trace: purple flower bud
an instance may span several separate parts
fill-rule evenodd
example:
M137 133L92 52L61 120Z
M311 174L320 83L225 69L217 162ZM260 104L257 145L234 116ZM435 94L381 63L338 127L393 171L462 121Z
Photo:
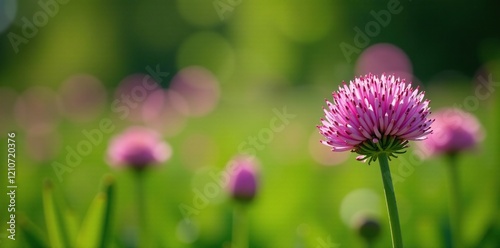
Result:
M160 134L152 130L141 127L131 127L120 134L112 138L108 147L108 158L111 165L116 167L129 166L135 169L140 170L148 166L161 163L169 159L171 155L171 149L167 142L162 140Z
M256 159L252 157L242 156L237 157L229 164L230 168L230 174L228 184L228 190L232 198L238 201L243 202L248 202L252 201L255 196L258 189L258 179L257 166Z
M450 153L454 153L466 150L473 149L484 137L481 126L476 117L457 108L447 108L439 111L432 115L435 120L433 125L434 133L428 136L428 138L419 144L426 156Z

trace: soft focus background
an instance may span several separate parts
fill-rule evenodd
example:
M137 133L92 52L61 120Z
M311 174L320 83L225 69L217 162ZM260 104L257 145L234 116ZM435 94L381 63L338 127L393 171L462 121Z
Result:
M20 226L28 226L47 239L42 200L42 184L47 177L54 182L57 194L82 219L107 173L115 178L116 192L112 220L111 247L130 247L133 242L137 221L132 171L112 169L105 160L109 139L129 126L142 125L158 130L173 148L171 160L146 172L146 215L151 225L149 232L159 247L230 247L232 203L220 187L186 223L179 206L193 206L193 201L211 183L218 182L210 174L221 172L232 157L242 151L252 152L261 162L260 191L249 212L250 247L362 247L363 242L353 229L353 221L363 214L378 218L383 229L375 247L389 247L390 237L380 172L377 164L369 165L355 161L355 154L331 152L319 143L320 137L316 128L323 113L324 100L343 82L365 73L395 73L425 90L433 109L455 106L476 115L484 126L485 138L479 149L460 155L460 171L464 220L464 240L469 247L497 247L500 242L500 179L499 148L500 134L500 28L498 22L499 5L496 1L454 2L442 1L214 0L76 1L50 0L30 1L0 0L0 152L1 158L0 247L26 247L29 243ZM406 155L392 162L404 241L410 247L446 247L449 243L447 183L444 158L421 159L413 144ZM6 139L8 130L16 132L17 152L16 241L7 239L7 193ZM110 119L114 128L91 146L69 170L58 174L56 163L67 165L67 156L89 141L85 133L99 128L102 121ZM155 90L144 91L128 104L120 95L129 95L150 74L159 85ZM284 111L290 116L282 120Z

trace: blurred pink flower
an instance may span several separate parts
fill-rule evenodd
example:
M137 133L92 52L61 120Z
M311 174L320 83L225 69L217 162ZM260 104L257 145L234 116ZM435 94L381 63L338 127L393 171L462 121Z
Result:
M15 126L14 121L15 112L14 109L16 104L16 100L18 96L18 94L13 88L0 86L0 119L2 120L0 123L0 132L5 133L9 131L9 130L13 130Z
M178 110L184 107L185 105L183 97L176 92L171 90L158 90L150 94L142 106L142 117L145 125L161 133L166 137L171 137L179 133L185 128L187 120L185 116Z
M100 80L93 76L88 74L79 74L77 75L73 75L62 83L59 90L62 104L61 105L63 114L71 120L77 122L88 122L94 120L98 115L102 113L105 107L107 95L106 89Z
M321 119L322 125L318 127L319 131L327 139L320 142L332 148L332 151L346 151L350 150L359 154L358 160L370 159L369 162L376 160L378 154L385 151L389 156L396 157L394 153L398 154L403 153L409 140L424 140L432 131L430 126L434 120L427 118L430 113L429 100L424 100L424 92L419 92L419 88L413 89L410 83L406 84L404 80L390 76L383 75L380 77L370 74L350 81L349 85L343 84L338 91L333 92L333 103L326 101L328 109L324 109L326 119Z
M171 157L172 151L170 145L164 141L162 139L160 134L152 130L141 127L130 127L122 133L112 138L108 147L108 158L111 165L116 167L129 166L135 169L140 170L148 166L163 163Z
M178 111L188 116L205 116L215 109L220 97L220 88L218 80L212 73L212 72L203 67L195 66L190 66L185 68L184 68L176 74L172 80L170 87L170 91L175 91L182 98L180 103L175 105Z
M401 48L389 43L379 43L368 47L361 53L357 60L355 67L355 74L358 75L373 74L377 76L384 74L394 75L401 78L412 79L413 75L412 63L407 55ZM415 80L411 81L415 84Z
M254 199L258 189L257 168L256 159L252 157L244 156L239 156L232 160L229 166L232 166L229 177L228 184L228 190L232 198L238 201L243 202L248 202Z
M434 155L459 152L465 150L473 149L484 137L481 126L476 117L457 108L448 108L439 111L432 115L435 120L433 127L434 131L433 134L429 135L427 140L418 145L423 150L425 155Z
M41 129L47 130L56 128L60 120L60 98L57 93L48 87L35 86L27 89L18 97L14 109L15 118L19 126L25 130L36 129L40 130Z
M138 123L143 121L143 109L148 98L156 92L159 91L163 91L162 87L149 75L145 74L133 74L124 78L120 83L114 94L114 100L112 104L112 109L122 120L126 119L132 122Z

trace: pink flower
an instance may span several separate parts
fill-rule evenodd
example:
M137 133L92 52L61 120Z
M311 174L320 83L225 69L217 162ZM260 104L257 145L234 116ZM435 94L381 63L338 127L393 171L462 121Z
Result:
M167 142L162 141L160 134L152 130L141 127L130 127L122 133L112 138L108 147L108 158L111 165L116 167L127 166L140 170L148 166L158 164L164 162L170 158L172 152L170 147Z
M383 75L379 77L370 74L350 81L349 85L343 84L338 91L333 92L333 103L326 101L328 109L324 109L325 119L321 119L322 125L318 127L319 131L327 139L320 142L331 147L333 151L346 151L350 150L359 154L358 160L370 159L369 162L375 161L379 153L384 152L390 156L395 157L394 153L399 154L404 152L409 140L422 140L432 132L431 127L433 120L428 118L430 113L429 100L424 100L424 92L419 92L419 88L413 89L410 83L405 83L404 79Z
M244 156L239 156L230 163L231 169L228 182L228 190L232 198L238 201L244 202L248 202L252 200L255 196L258 188L257 174L257 165L255 159L256 158Z
M449 108L438 111L434 114L435 122L433 126L434 131L432 135L429 135L427 140L418 145L424 151L426 155L433 155L459 152L465 150L473 149L483 138L482 128L476 117L457 108Z

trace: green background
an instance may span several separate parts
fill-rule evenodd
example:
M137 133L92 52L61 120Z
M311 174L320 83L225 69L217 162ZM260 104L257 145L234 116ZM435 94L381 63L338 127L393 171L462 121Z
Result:
M356 26L362 29L374 18L369 12L386 9L389 1L265 0L243 0L220 18L212 1L201 0L153 1L70 1L66 4L58 4L59 9L27 44L20 44L17 54L8 37L8 33L23 34L23 16L31 20L42 8L36 2L18 1L14 22L0 34L0 88L13 90L18 96L33 86L44 86L56 91L67 78L80 73L92 74L106 86L107 103L103 111L90 122L76 123L61 116L53 133L59 143L54 156L39 161L29 156L26 132L15 120L14 101L2 103L0 156L5 163L7 131L17 132L17 185L16 206L17 220L28 219L47 239L42 200L42 184L47 177L53 180L59 197L64 198L79 218L83 218L105 174L115 176L116 190L112 221L112 247L126 247L135 230L136 218L135 192L132 171L112 169L105 161L108 139L135 123L117 120L111 109L115 89L123 78L133 73L147 73L146 66L159 67L170 74L161 86L168 88L171 78L180 70L191 65L203 66L212 72L219 81L220 95L216 108L206 116L186 118L186 126L176 135L165 137L172 147L174 156L162 166L148 171L146 177L146 200L150 234L160 247L229 247L231 238L232 203L222 191L192 218L192 225L183 226L180 204L192 205L195 190L202 190L211 180L208 172L220 172L231 158L238 153L239 145L268 127L275 116L273 109L284 109L297 116L255 154L261 162L261 188L249 211L250 247L321 247L321 240L330 240L341 247L361 247L364 243L341 217L342 202L349 193L361 189L369 189L374 199L362 194L363 202L345 207L354 210L361 205L380 220L382 231L375 247L389 247L390 235L379 167L357 162L354 154L332 154L340 163L333 166L322 166L311 154L329 149L320 145L316 128L323 113L321 108L341 82L350 80L355 74L356 53L348 63L339 46L343 41L352 45ZM500 244L499 199L499 134L500 31L497 18L498 4L494 1L415 1L399 1L402 9L368 44L389 43L403 49L412 63L414 76L419 80L433 109L460 105L480 119L486 135L478 149L461 155L459 164L464 214L464 240L468 246ZM395 185L398 201L404 242L409 247L449 247L447 181L444 158L412 159L413 143L408 153L391 164L392 171L404 179ZM66 146L74 147L85 138L81 131L97 128L102 118L112 118L116 127L91 153L59 182L51 164L55 161L65 161ZM16 242L6 239L7 197L1 195L1 247L27 247L26 238L18 226ZM474 95L478 75L491 76L494 86L491 96L472 105L465 100ZM1 168L0 184L6 190L6 165Z

